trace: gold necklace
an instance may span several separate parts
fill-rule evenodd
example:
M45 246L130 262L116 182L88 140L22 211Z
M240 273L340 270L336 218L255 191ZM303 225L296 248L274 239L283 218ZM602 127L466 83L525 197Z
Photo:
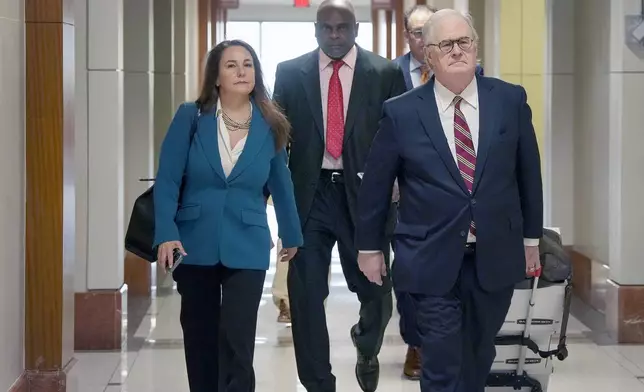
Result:
M244 129L246 130L250 128L250 126L252 115L252 108L248 118L245 121L241 122L236 121L228 116L226 112L222 109L220 109L221 116L227 129L231 132L233 132Z

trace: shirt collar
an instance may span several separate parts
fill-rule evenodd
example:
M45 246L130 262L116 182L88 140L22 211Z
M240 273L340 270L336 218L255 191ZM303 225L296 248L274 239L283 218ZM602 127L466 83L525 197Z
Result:
M357 56L357 49L355 44L349 51L342 59L349 68L354 69L356 64ZM327 67L331 64L333 60L329 57L319 48L319 70L321 71Z
M412 72L418 69L424 65L420 62L410 53L409 55L410 57L410 71Z
M451 106L456 95L448 89L437 80L436 79L434 89L436 93L438 106L440 111L444 112ZM478 106L478 89L476 76L472 80L459 96L462 97L465 102L476 109Z

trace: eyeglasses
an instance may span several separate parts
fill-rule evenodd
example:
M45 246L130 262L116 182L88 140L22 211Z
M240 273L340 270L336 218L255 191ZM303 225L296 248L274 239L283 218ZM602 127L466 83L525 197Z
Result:
M416 39L418 39L422 38L422 29L418 29L416 30L408 31L409 34Z
M427 46L435 46L439 48L441 52L446 54L451 52L454 48L454 44L457 44L461 50L465 51L469 50L472 46L474 42L472 38L468 37L462 37L457 39L451 40L445 40L441 41L437 44L430 44Z

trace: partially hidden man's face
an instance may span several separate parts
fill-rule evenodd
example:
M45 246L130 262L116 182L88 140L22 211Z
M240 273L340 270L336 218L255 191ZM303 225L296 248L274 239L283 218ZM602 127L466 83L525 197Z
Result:
M420 62L424 62L424 53L423 55L424 43L422 37L422 31L424 24L428 21L432 14L433 13L423 10L418 10L410 15L405 31L405 36L407 39L413 57Z
M333 59L342 59L349 51L354 46L358 31L358 25L355 21L355 17L350 12L343 10L330 8L320 12L315 27L317 41L319 46L326 55Z

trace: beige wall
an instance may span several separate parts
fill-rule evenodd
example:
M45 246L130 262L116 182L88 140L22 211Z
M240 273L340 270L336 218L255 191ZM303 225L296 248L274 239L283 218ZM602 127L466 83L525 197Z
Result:
M198 0L123 0L108 2L93 2L86 0L74 0L76 51L75 152L76 170L76 245L75 286L76 292L98 289L119 289L124 283L124 268L122 252L122 241L135 200L150 184L137 179L153 177L158 158L155 154L179 103L196 97L196 87L199 63L195 59ZM107 184L110 192L98 188Z
M486 29L485 22L486 22L485 17L485 1L470 1L469 4L468 11L473 19L474 25L479 35L478 58L482 65L485 69L485 34Z
M23 343L24 267L24 180L25 166L24 151L24 68L23 53L24 37L23 0L0 0L0 118L2 122L0 129L0 291L0 391L6 391L20 375L23 368Z
M574 98L575 66L574 46L575 36L575 19L577 15L574 2L569 0L550 1L548 12L548 47L547 51L550 55L547 61L546 80L546 115L545 140L548 147L544 157L546 161L544 177L549 185L550 192L547 196L549 224L560 228L565 245L573 245L575 232L574 215L575 206L573 202L574 184L574 146L575 106L576 102Z
M641 11L641 0L551 0L549 13L551 66L549 144L551 152L549 173L552 185L552 223L574 233L573 243L578 250L595 260L609 265L609 278L622 285L644 285L644 266L641 262L641 240L643 233L644 210L641 201L644 189L641 173L644 156L642 152L644 115L642 104L644 97L644 48L634 49L625 44L627 34L625 20L630 15L638 15Z
M574 87L574 147L574 178L570 180L574 183L574 221L575 243L586 255L605 262L609 261L609 161L610 103L609 99L610 83L609 65L610 53L610 2L602 0L575 0L576 20L574 31L574 52L575 58Z
M626 31L625 18L632 15L638 16L642 11L642 0L611 0L610 5L610 47L608 75L609 93L609 170L608 174L609 202L609 249L610 279L622 285L644 285L644 268L641 245L643 233L644 210L641 199L644 194L644 182L642 178L642 168L644 161L642 150L644 143L644 111L642 110L644 98L644 47L637 45L637 53L625 44Z
M549 147L549 160L545 176L551 184L551 224L561 228L566 244L573 245L590 257L608 262L608 219L609 209L608 190L609 85L608 63L610 54L609 39L610 28L609 3L602 0L555 0L550 2L548 13L549 23L549 49L550 57L548 66L549 108L550 118L546 133Z

